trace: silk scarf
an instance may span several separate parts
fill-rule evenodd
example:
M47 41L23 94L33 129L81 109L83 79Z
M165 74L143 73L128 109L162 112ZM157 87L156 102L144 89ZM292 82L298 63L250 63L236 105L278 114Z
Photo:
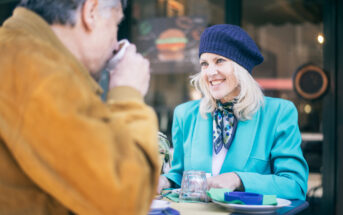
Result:
M214 150L217 155L221 150L223 146L227 149L229 149L230 145L231 145L235 135L237 124L237 120L235 116L233 111L233 107L236 101L236 100L231 101L233 102L229 102L222 104L221 102L217 102L217 107L213 113L213 140Z

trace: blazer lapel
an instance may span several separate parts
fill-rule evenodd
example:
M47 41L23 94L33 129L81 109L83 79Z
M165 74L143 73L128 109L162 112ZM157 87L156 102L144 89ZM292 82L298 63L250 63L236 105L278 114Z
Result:
M251 120L241 121L238 122L236 133L232 144L228 151L222 166L220 173L236 171L243 171L247 161L249 157L254 143L257 130L260 112L258 111Z
M201 113L198 113L192 141L191 164L191 168L195 170L201 170L206 172L207 173L211 173L212 171L212 118L211 114L207 114L207 119L202 118L200 114Z

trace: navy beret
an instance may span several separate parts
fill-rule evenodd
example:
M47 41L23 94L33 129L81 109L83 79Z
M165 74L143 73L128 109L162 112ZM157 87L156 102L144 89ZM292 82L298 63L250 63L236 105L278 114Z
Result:
M257 46L253 40L243 29L238 26L227 24L219 24L206 28L201 35L199 49L199 57L204 53L212 53L220 55L230 59L234 61L246 69L250 74L253 67L263 62L264 59Z

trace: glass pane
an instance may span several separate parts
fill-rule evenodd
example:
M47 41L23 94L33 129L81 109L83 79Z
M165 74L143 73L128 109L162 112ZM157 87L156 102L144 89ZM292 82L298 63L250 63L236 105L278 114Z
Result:
M305 98L301 91L297 93L295 89L300 72L305 71L310 65L314 68L322 71L323 63L323 43L326 41L323 35L322 2L317 0L294 0L290 1L286 0L244 0L242 7L242 26L253 38L257 43L260 48L265 60L262 64L255 68L252 74L260 84L267 96L278 97L284 98L293 101L298 110L299 116L299 124L303 140L302 144L304 155L308 162L310 168L309 189L321 185L321 178L320 171L322 164L322 143L323 139L322 130L322 101L321 97L311 99ZM304 90L311 91L318 84L319 86L322 82L316 82L316 78L307 72L311 76L310 81L302 83ZM316 189L315 195L321 196L321 189Z
M225 22L225 0L143 0L133 0L132 24L131 29L133 42L137 45L138 51L150 60L152 73L149 92L146 98L146 102L154 107L159 117L160 130L166 133L170 138L170 131L172 120L172 114L175 106L188 100L196 96L189 83L189 76L199 71L198 58L198 44L202 30L209 25L223 23Z

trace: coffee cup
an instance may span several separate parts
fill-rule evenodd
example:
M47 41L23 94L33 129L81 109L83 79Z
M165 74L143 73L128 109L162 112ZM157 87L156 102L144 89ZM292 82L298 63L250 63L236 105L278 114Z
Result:
M108 71L112 71L118 63L123 57L127 48L130 44L128 40L127 39L123 39L118 42L118 49L114 51L114 55L109 61L107 65L107 69Z

